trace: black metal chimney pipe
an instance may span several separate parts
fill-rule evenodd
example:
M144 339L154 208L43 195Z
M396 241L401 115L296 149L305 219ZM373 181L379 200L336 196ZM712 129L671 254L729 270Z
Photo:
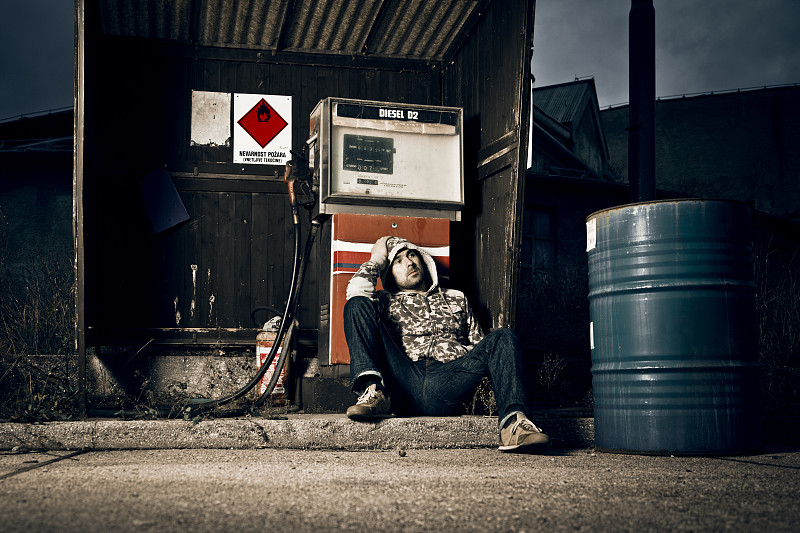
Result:
M645 202L655 200L655 12L652 0L631 0L631 7L629 15L629 93L628 174L631 202Z

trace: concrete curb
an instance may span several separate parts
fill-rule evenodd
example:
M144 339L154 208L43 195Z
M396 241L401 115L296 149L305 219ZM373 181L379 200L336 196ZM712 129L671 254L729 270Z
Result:
M197 423L181 420L138 420L90 419L79 421L36 423L0 423L0 449L61 450L89 449L97 450L148 449L242 449L265 448L358 450L403 448L418 449L498 447L497 418L472 416L450 417L389 418L372 423L355 422L338 413L334 415L290 415L281 420L252 417L208 420ZM542 418L534 420L550 435L555 447L580 448L593 447L593 418Z

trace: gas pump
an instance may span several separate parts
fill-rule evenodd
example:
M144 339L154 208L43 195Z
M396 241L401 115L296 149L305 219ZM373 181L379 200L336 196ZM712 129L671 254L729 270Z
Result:
M463 110L459 108L336 98L327 98L320 101L310 115L309 164L314 186L319 193L318 213L331 216L321 240L323 260L319 277L320 293L329 295L320 303L319 354L320 364L349 364L349 354L344 337L342 318L347 283L361 264L369 258L372 245L380 236L393 235L404 237L426 249L436 261L440 276L446 282L449 271L450 221L460 221L464 200L463 157Z

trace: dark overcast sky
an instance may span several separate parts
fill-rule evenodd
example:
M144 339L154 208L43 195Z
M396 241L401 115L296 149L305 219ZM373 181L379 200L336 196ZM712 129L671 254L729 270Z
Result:
M655 0L656 20L656 38L657 96L664 96L800 82L800 0ZM628 101L628 26L629 0L538 0L536 4L533 67L537 87L570 81L577 77L594 76L601 107ZM22 0L5 2L0 25L0 119L73 105L73 0Z
M73 0L10 0L4 2L0 19L0 120L24 114L34 113L73 105L73 46Z
M656 95L667 96L800 82L800 0L654 0L656 27ZM628 18L631 0L537 0L536 5L532 69L538 87L571 81L577 77L594 76L600 107L628 102Z

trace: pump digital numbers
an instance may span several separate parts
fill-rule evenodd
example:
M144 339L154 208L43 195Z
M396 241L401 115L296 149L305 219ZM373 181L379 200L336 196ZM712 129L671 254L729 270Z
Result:
M393 174L394 139L390 138L348 134L344 134L343 166L344 170L384 174Z

